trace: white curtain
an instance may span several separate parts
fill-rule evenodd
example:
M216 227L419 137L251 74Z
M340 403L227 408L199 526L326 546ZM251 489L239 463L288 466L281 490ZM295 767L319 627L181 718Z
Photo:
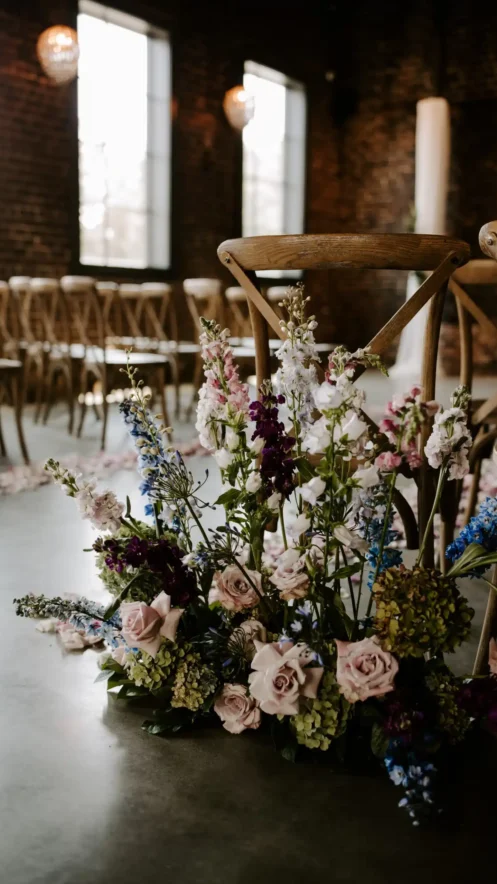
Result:
M415 232L427 234L444 234L446 230L446 212L450 155L450 119L448 102L439 96L420 100L417 104L416 130L415 173ZM402 332L396 362L391 372L392 377L409 377L415 380L419 380L423 347L428 311L428 304L417 315ZM412 272L408 278L406 296L406 300L419 288L420 279Z

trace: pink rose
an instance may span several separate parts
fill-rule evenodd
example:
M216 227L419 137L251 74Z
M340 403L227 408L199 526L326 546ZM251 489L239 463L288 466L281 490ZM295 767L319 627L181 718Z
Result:
M184 609L177 608L171 609L171 597L162 591L150 605L140 602L122 603L120 609L122 620L122 635L130 647L138 647L155 657L161 644L161 637L165 637L171 641L175 640L178 623Z
M336 640L338 655L336 676L340 691L349 702L363 701L374 696L381 696L393 690L394 684L394 679L399 667L396 659L389 653L382 650L376 638L366 638L358 642L347 642Z
M281 599L287 601L294 599L300 599L306 596L310 581L308 576L305 572L305 559L299 559L295 562L286 566L280 564L270 579L270 582L279 590Z
M103 641L101 635L95 635L87 634L85 630L77 629L68 622L59 622L56 627L56 631L59 635L65 650L70 651L82 650L88 647L99 644Z
M223 722L223 727L232 734L238 734L247 729L258 729L261 719L261 714L255 699L249 695L246 686L237 684L225 684L214 704L214 710Z
M489 645L489 656L488 663L490 670L491 674L497 676L497 643L495 639L491 638Z
M392 471L401 465L402 459L400 455L389 451L381 453L376 459L375 464L376 468L385 471Z
M312 651L304 644L300 643L294 646L292 642L264 644L255 640L256 652L252 664L253 673L249 676L249 692L260 704L261 710L269 714L296 715L299 711L300 697L316 698L323 671L323 667L312 667L308 665L312 660Z
M261 576L259 572L246 569L244 574L237 565L230 565L222 572L216 572L214 576L214 582L209 594L209 603L218 602L229 611L240 611L257 605L263 592L261 585Z

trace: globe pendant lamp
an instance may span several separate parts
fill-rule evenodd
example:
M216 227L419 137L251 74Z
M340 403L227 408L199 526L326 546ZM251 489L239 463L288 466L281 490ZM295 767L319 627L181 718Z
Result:
M253 117L255 110L255 105L254 98L240 85L232 88L226 92L223 102L223 109L230 125L235 129L242 130Z
M79 48L77 34L75 30L67 26L57 25L46 29L37 40L37 53L40 64L47 76L59 84L70 82L76 76L79 56Z

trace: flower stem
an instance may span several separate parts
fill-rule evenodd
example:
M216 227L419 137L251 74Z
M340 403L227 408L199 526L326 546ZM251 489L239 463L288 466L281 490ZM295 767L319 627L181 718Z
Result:
M419 566L422 562L427 542L440 501L447 474L448 465L444 463L439 472L437 487L432 509L425 529L424 534L416 562L416 566Z
M288 545L285 527L283 511L283 505L280 505L279 512L280 518L280 522L282 534L285 550L288 550Z
M397 475L396 471L393 471L391 475L389 489L384 517L384 522L379 547L376 566L372 583L373 588L378 576L381 565L386 537L389 525L389 518L392 506L393 497ZM371 595L368 604L366 615L366 617L369 617L371 613L373 602L373 593L371 590Z

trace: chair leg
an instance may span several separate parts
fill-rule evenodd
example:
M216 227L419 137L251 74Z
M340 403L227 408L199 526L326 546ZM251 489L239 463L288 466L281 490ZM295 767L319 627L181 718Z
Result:
M74 387L74 376L73 367L70 362L65 372L66 382L67 398L69 415L68 430L69 435L72 435L74 426L74 414L75 410L74 405L75 394Z
M54 383L56 373L52 366L49 370L49 375L46 387L46 400L42 420L43 424L46 425L52 408L54 403L55 384Z
M201 354L197 352L196 356L193 383L193 391L191 399L186 412L186 419L190 420L191 416L198 393L202 376L203 367L203 363Z
M167 407L166 391L165 380L165 372L162 367L158 372L159 395L162 413L162 420L163 424L167 427L169 426L169 419Z
M107 399L107 385L106 380L102 380L102 393L103 397L102 404L103 419L102 422L101 445L101 451L105 450L106 438L107 425L108 419L108 411L109 405Z
M7 454L4 438L2 429L1 418L1 406L2 402L0 397L0 455L4 458Z
M86 371L83 366L81 371L80 382L80 391L82 395L82 401L80 407L80 416L77 431L77 438L80 438L82 433L84 421L86 414L87 407L85 398L87 390L86 391L87 381L87 375Z
M481 473L481 467L482 463L479 459L474 465L474 470L471 476L471 480L464 518L464 525L467 525L473 516L477 502L478 493Z
M20 446L24 461L28 466L30 462L29 456L24 436L22 421L23 398L22 391L23 389L22 380L15 375L12 380L12 394L15 419Z
M175 405L174 414L176 419L179 419L180 415L180 396L179 373L178 359L172 358L169 362L174 390L175 401Z
M36 378L35 410L33 421L34 420L35 425L39 421L41 416L44 396L45 378L47 371L47 366L46 361L42 356L42 359L38 366Z

